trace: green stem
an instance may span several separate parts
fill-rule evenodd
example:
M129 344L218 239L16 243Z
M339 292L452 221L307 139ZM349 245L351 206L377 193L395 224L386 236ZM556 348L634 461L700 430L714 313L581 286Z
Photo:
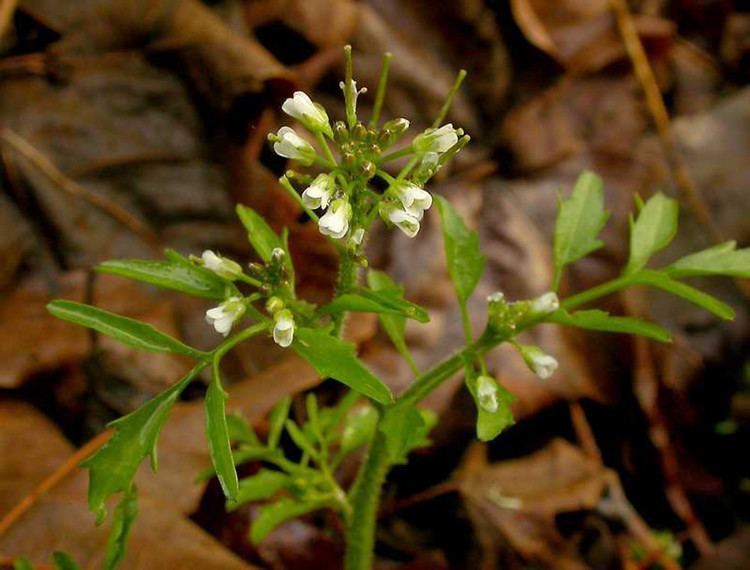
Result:
M457 75L453 85L441 109L432 126L434 128L438 128L444 120L461 85L467 74L466 69L461 69Z
M318 131L316 135L317 140L323 151L326 157L331 164L331 169L337 168L338 164L327 142L323 133Z
M354 288L357 284L359 277L359 267L355 261L347 251L340 251L340 263L338 281L334 297L338 297ZM333 318L334 325L333 335L341 337L344 322L348 313L343 311Z
M353 76L352 53L351 45L344 46L345 68L344 95L345 101L347 122L349 129L353 128L357 122L356 111L356 99L357 95L355 91Z
M592 301L615 292L635 283L635 274L626 276L619 277L567 298L561 302L561 307L567 310Z
M377 128L380 116L380 114L385 94L390 63L392 57L391 53L388 52L384 54L381 72L377 88L372 115L369 125L372 129Z

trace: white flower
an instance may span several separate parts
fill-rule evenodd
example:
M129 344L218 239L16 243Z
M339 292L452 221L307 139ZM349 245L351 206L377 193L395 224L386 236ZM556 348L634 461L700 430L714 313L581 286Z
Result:
M428 129L416 137L413 142L414 149L420 154L431 152L438 153L444 153L458 142L458 134L450 123L436 129Z
M503 302L505 299L505 295L500 291L496 291L487 296L487 301L490 303L494 303Z
M216 331L224 336L228 335L235 321L239 319L244 313L246 309L244 301L241 297L234 296L228 299L217 307L210 309L206 311L206 321L214 327Z
M292 117L298 120L309 130L315 132L322 132L332 138L333 135L327 114L323 107L313 102L308 95L301 91L295 91L292 98L286 99L282 106L282 110Z
M274 317L273 340L280 346L285 348L291 345L294 336L295 324L292 313L288 309L284 309L277 312Z
M395 191L405 210L423 211L429 209L432 204L432 195L428 192L416 185L408 182L396 186Z
M498 394L498 387L493 377L482 375L477 378L477 400L481 408L488 412L493 413L497 411L499 407Z
M302 194L302 201L306 207L313 210L319 208L327 208L334 191L334 181L332 177L326 174L320 174L314 180L311 185L306 188Z
M237 263L230 259L222 257L209 250L205 250L202 254L201 259L202 257L203 266L223 278L232 280L237 278L242 272L241 266Z
M276 136L277 139L274 144L274 151L279 155L299 162L304 165L310 165L314 161L316 154L315 149L307 141L302 138L290 127L284 126L279 129Z
M366 231L362 228L358 228L353 231L350 240L352 244L357 246L361 245Z
M558 366L558 362L554 357L543 352L539 347L533 346L520 346L522 356L529 369L541 379L547 379L554 373Z
M553 292L548 292L533 300L532 299L530 310L533 315L543 316L558 310L560 305L557 295Z
M349 228L349 221L352 214L352 210L350 204L344 199L336 199L331 204L325 215L322 216L319 221L319 231L323 234L334 238L339 239L345 236Z
M408 237L412 238L416 236L420 228L420 222L422 215L422 211L408 210L401 209L391 205L385 209L384 213L386 219L404 232Z

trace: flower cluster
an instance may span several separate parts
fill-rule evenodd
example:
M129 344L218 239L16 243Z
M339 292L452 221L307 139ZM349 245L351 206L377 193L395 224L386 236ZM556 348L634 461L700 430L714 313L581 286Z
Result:
M432 197L422 186L452 156L468 142L468 136L449 123L437 128L430 128L415 137L410 145L386 154L387 149L397 143L410 126L409 120L401 118L389 120L378 129L372 121L369 127L356 120L356 97L366 90L357 90L355 82L341 84L347 103L347 122L337 121L332 125L324 108L303 92L297 91L283 103L282 110L301 124L313 137L309 140L285 125L269 137L276 153L303 166L314 165L326 170L315 177L290 171L281 180L285 188L298 196L288 179L293 179L306 184L299 200L311 217L317 220L319 232L333 239L348 239L347 243L356 250L361 246L372 221L377 215L389 226L397 227L409 237L416 237L425 212L432 205ZM386 164L397 158L412 156L396 177L388 173ZM369 183L376 176L386 183L386 187Z

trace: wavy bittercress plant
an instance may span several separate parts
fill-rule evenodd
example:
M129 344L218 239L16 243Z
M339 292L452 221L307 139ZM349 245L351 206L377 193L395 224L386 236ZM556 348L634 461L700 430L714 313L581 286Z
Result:
M404 340L405 320L429 321L428 311L404 298L404 289L385 273L369 268L365 248L371 227L378 220L412 238L418 234L423 217L434 201L423 185L470 140L466 134L443 121L465 74L460 73L435 123L406 144L400 142L411 125L400 117L379 123L390 56L386 56L369 124L359 121L356 106L359 91L352 77L351 52L346 48L346 77L342 85L346 111L345 121L330 122L326 110L298 91L281 108L307 131L305 137L287 125L269 137L276 152L307 169L288 171L279 181L338 251L340 264L336 290L330 302L320 307L297 298L294 265L289 252L287 230L277 235L257 212L240 204L236 210L259 260L245 267L213 251L189 258L168 250L163 260L124 260L103 262L96 269L209 300L216 304L206 312L207 323L226 338L210 351L194 349L146 324L93 307L67 301L53 301L48 308L55 315L145 351L177 353L192 358L196 364L186 376L134 412L112 423L115 432L107 444L82 464L90 471L89 504L99 523L107 517L106 502L112 495L120 495L104 567L113 569L121 558L137 512L137 493L132 479L146 456L156 471L158 436L181 392L207 368L212 375L205 399L206 431L213 468L202 477L217 475L230 510L249 502L264 501L249 538L257 543L283 521L321 509L331 509L341 516L347 533L346 567L351 570L371 568L380 489L391 466L406 462L411 450L429 444L428 433L438 418L416 405L448 378L461 370L477 410L476 437L489 442L514 422L511 407L514 397L487 368L483 354L505 341L512 344L531 371L543 379L555 374L557 360L538 346L521 345L516 339L520 333L545 322L599 331L641 335L668 343L671 333L654 323L579 307L625 287L643 285L666 290L725 319L733 317L732 308L681 280L698 275L750 277L750 251L730 242L685 257L663 268L648 268L651 256L669 245L677 230L677 202L659 193L637 204L638 212L630 225L630 256L620 277L560 300L555 292L566 267L603 246L599 235L608 218L601 179L593 173L582 173L568 198L561 199L554 234L554 277L548 292L534 299L510 301L499 291L487 297L487 325L479 336L472 330L467 304L486 268L477 232L468 227L448 199L434 197L442 225L448 271L454 285L466 340L455 354L421 373ZM290 419L290 399L281 400L271 413L265 443L242 418L226 415L221 360L232 348L259 335L270 335L279 346L296 352L324 378L336 379L350 389L335 406L320 409L314 395L308 394L304 422ZM355 346L341 339L342 324L350 311L377 313L382 327L415 376L411 385L398 397L359 359ZM335 474L344 457L366 446L368 452L351 489L342 489ZM263 467L251 477L239 480L235 464L258 461ZM281 443L284 432L297 449L290 458ZM392 168L397 159L406 159L400 169Z

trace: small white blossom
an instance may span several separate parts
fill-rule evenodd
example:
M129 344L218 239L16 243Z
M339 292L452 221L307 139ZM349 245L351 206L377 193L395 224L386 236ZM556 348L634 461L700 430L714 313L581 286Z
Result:
M282 110L289 115L302 123L309 130L315 132L321 132L332 138L333 135L327 114L322 106L313 102L307 94L301 91L295 91L292 98L287 98L282 105Z
M228 335L235 321L239 319L244 314L246 307L242 298L235 296L228 299L217 307L210 309L206 311L206 321L214 327L216 331L224 336Z
M319 221L319 231L323 234L338 239L344 237L348 231L349 227L349 221L352 214L352 210L350 204L344 199L336 199L331 204L325 215L322 216Z
M285 348L291 345L294 337L295 325L292 313L288 309L284 309L277 312L274 317L273 340L280 346Z
M530 310L532 314L542 316L553 312L559 309L559 300L555 292L548 292L533 300L532 299Z
M242 272L241 266L233 260L222 257L210 250L205 250L202 254L201 258L203 263L203 266L219 276L223 278L232 280L237 278Z
M558 362L554 357L543 352L539 347L533 346L524 346L520 348L522 356L529 369L541 379L547 379L555 372L558 367Z
M408 237L412 238L416 236L420 229L421 211L409 210L401 209L391 205L381 212L388 221L395 225L405 233Z
M299 162L304 165L310 165L314 161L316 154L315 150L312 145L302 138L290 127L284 126L279 129L276 135L277 139L274 144L274 151L279 155Z
M435 129L429 129L414 138L413 145L414 149L420 154L432 152L435 153L444 153L458 142L458 136L457 132L450 123Z
M501 291L497 291L487 296L487 300L490 304L491 303L501 302L505 300L505 296Z
M302 194L302 200L305 206L310 209L327 208L330 201L333 195L335 187L333 178L326 174L320 174L314 180L311 185L306 188Z
M478 377L476 386L477 392L477 400L481 408L488 412L493 413L497 411L499 407L498 392L498 387L496 381L491 376L482 375Z
M350 239L353 245L357 246L361 245L366 231L362 228L358 228L352 232Z
M396 186L395 191L405 210L423 211L429 209L432 204L432 197L429 192L412 183L404 183Z

